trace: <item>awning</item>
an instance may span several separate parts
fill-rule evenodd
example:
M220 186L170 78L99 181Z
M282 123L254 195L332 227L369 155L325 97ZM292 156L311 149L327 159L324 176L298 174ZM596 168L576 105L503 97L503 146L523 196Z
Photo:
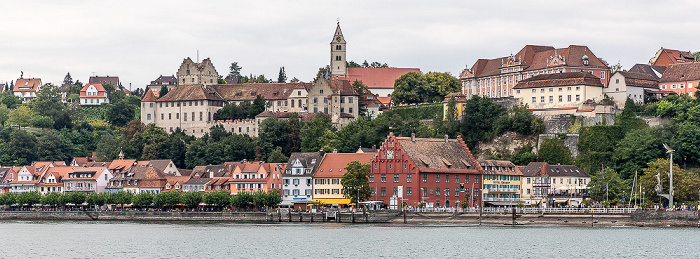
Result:
M557 203L563 203L568 202L569 199L568 198L566 199L556 199L555 197L554 202Z
M491 204L497 206L516 206L522 201L514 201L510 202L504 201L486 201L485 203Z
M316 202L324 204L333 204L344 205L349 204L351 203L351 199L341 198L327 198L325 199L313 199L313 202Z

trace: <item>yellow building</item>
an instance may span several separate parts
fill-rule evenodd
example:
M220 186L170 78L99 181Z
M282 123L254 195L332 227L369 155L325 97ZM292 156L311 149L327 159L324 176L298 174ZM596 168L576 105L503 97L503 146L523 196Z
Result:
M483 170L483 179L482 183L484 206L515 206L522 201L522 190L521 181L522 173L511 161L493 160L483 160L479 162Z
M462 119L466 105L467 100L466 95L460 92L456 92L458 93L451 93L445 96L445 98L443 102L443 113L444 115L442 119L447 120L448 111L449 107L449 102L452 97L456 98L455 99L455 110L456 108L455 115L457 116L456 120L459 121Z
M324 155L313 177L313 201L324 205L335 206L347 206L351 203L351 199L343 194L341 180L342 177L345 172L345 168L351 161L358 161L362 164L368 164L375 154L373 153L329 153Z

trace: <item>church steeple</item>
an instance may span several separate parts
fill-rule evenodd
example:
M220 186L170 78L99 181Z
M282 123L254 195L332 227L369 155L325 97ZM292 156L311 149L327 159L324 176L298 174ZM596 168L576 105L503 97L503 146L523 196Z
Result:
M347 74L346 63L346 42L342 33L342 31L338 22L333 38L330 44L331 46L331 59L330 66L331 78L337 79L338 78L345 78Z

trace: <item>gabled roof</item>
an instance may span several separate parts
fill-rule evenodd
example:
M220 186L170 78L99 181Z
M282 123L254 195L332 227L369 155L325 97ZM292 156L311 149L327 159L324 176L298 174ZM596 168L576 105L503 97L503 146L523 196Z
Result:
M87 84L83 86L83 87L80 91L80 97L83 98L98 98L105 97L106 95L106 91L102 84ZM95 96L88 96L87 94L87 90L91 87L89 86L93 86L97 91L97 95Z
M210 173L212 177L220 177L225 175L228 171L226 170L227 168L223 165L208 165L204 166L198 166L194 167L192 173L189 175L193 178L206 178L210 177Z
M265 100L286 100L296 87L303 87L303 83L254 83L252 84L236 84L216 85L212 86L223 98L229 101L254 101L258 95L262 96Z
M147 89L145 94L141 101L142 102L153 102L157 99L154 94L150 89Z
M347 75L346 79L350 82L361 81L371 89L379 88L390 89L394 89L395 80L405 74L412 72L421 73L420 69L416 68L368 68L352 67L347 69Z
M211 178L192 178L186 182L185 181L185 185L204 185L208 183L214 179Z
M333 95L359 95L352 86L352 84L347 80L326 80L327 83L331 89Z
M649 62L650 65L661 66L668 66L674 64L678 64L688 62L694 62L695 58L690 51L682 51L678 50L668 49L662 47L659 51L657 51L655 55Z
M150 82L149 86L164 85L177 85L177 78L173 75L169 76L165 76L161 75L155 80Z
M101 84L103 85L108 84L112 85L115 89L119 89L119 77L107 76L102 77L100 76L91 76L89 79L89 84Z
M309 168L313 169L308 173L304 170L302 176L312 176L315 172L321 162L321 156L319 152L293 152L290 156L289 161L286 166L282 174L287 175L292 175L291 172L287 174L287 170L292 170L292 164L298 159L304 169L309 169Z
M550 46L525 45L517 54L510 56L493 59L479 59L469 70L465 70L460 77L463 78L469 78L468 72L470 72L476 77L481 77L497 75L501 73L501 69L510 61L515 61L514 66L522 66L524 71L528 71L537 70L550 67L573 67L608 68L608 64L601 59L597 58L587 46L571 45L566 48L556 49ZM554 65L547 61L554 57L563 59L563 62ZM582 60L584 56L588 57L589 61L588 65L584 65Z
M479 163L483 170L483 174L492 175L522 175L522 171L516 170L516 166L511 161L503 160L480 160Z
M137 160L133 159L117 159L112 161L110 165L108 166L109 170L114 170L112 171L120 172L130 168L135 165L135 164Z
M194 85L189 86L181 86L172 88L166 95L161 97L156 100L156 102L179 101L204 100L208 100L223 101L225 100L210 86Z
M114 175L116 176L109 181L125 181L123 185L125 187L164 187L167 180L167 175L158 169L151 166L136 166L130 168L124 172L124 178L120 174Z
M577 167L573 165L552 165L545 162L532 162L526 166L522 170L523 176L528 177L538 176L559 177L581 177L586 178L591 176L582 170Z
M89 179L93 180L102 175L100 174L109 168L105 167L67 167L71 169L68 172L68 174L75 173L79 173L83 172L88 173L93 173L91 177L79 178L70 178L64 177L63 181L64 180L82 180ZM66 168L64 167L58 167L61 168Z
M632 72L619 71L615 73L622 75L625 79L625 84L628 86L632 86L650 88L658 88L658 82L659 82L657 78L649 74L638 73Z
M404 137L396 137L397 142L418 168L420 172L464 172L468 170L475 173L481 171L481 168L470 152L466 145L458 135L457 139L420 138ZM391 138L394 133L390 133Z
M670 65L668 66L659 81L659 82L663 83L668 82L679 82L700 80L700 62L691 62L689 63L682 63Z
M41 86L41 79L39 78L20 78L15 81L15 83L13 91L16 92L36 92Z
M646 64L636 64L631 68L630 68L628 72L633 72L647 74L652 76L657 80L659 79L661 74L662 75L665 71L666 67L658 66L653 66Z
M599 78L587 72L566 72L564 73L543 74L522 80L513 88L517 89L534 88L542 87L565 86L582 85L604 87Z
M353 161L357 161L363 164L369 164L371 159L376 155L373 153L326 153L323 158L314 175L314 177L342 177L346 171L345 168L349 163Z
M159 160L150 160L148 163L148 164L153 166L153 167L157 168L162 171L165 171L172 162L172 160L168 159L163 159Z
M174 176L166 175L167 184L169 184L172 186L176 185L178 182L181 186L182 185L188 181L190 180L190 176Z

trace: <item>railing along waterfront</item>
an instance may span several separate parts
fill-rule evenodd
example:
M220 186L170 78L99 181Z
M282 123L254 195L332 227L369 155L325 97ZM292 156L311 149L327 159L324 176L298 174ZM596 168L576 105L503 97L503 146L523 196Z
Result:
M566 214L629 214L642 209L638 208L516 208L516 213L528 213L532 214L543 213ZM480 208L414 208L407 210L411 212L444 212L455 213L453 212L462 213L480 213ZM511 213L513 209L509 208L483 208L482 213Z

